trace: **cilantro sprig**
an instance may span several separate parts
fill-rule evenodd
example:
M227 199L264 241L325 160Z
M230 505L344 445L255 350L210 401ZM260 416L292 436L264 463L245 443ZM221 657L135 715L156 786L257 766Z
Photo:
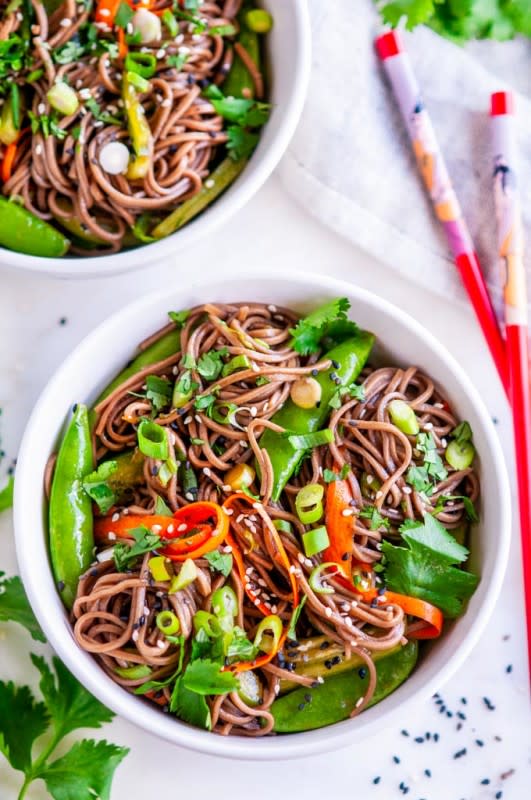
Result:
M472 39L487 39L504 40L511 39L520 34L531 36L531 7L528 0L470 0L464 2L455 2L455 0L375 0L384 21L396 27L403 19L407 29L411 30L421 24L427 24L439 34L459 43Z
M114 714L96 699L75 679L55 655L50 662L40 655L31 654L31 661L40 675L39 689L41 697L37 698L29 686L16 684L12 681L0 681L0 751L14 770L23 772L24 780L18 796L22 800L34 780L43 780L50 795L55 800L67 800L91 796L109 800L114 772L129 750L104 741L83 739L74 743L65 753L57 757L57 748L69 734L81 728L97 729L114 718ZM0 581L0 619L19 623L26 627L34 638L44 642L44 638L27 600L20 579L16 576Z
M222 91L212 83L204 92L205 96L209 99L217 113L231 124L227 126L227 133L228 139L227 148L231 157L236 160L248 157L256 146L259 137L256 131L268 121L271 105L250 99L230 97L225 97Z
M151 531L145 526L142 525L129 531L134 540L134 544L130 545L120 542L115 545L113 553L116 569L120 572L124 571L139 557L148 553L157 548L160 544L160 537Z
M432 516L427 514L422 522L409 521L401 526L400 530L405 546L396 546L384 540L381 545L381 551L384 557L384 583L390 590L422 599L435 605L449 618L455 618L463 612L465 602L471 597L479 582L479 577L456 566L465 562L468 556L468 549L457 542L448 530Z
M330 347L341 342L358 331L357 325L347 318L347 313L350 308L350 301L346 298L338 298L327 303L300 320L294 328L289 330L292 336L291 346L297 352L303 355L307 355L318 352L322 345Z
M116 497L115 493L108 483L108 478L117 471L118 465L116 461L108 461L100 464L97 469L84 477L83 482L83 487L85 491L98 506L101 513L106 514L116 501Z

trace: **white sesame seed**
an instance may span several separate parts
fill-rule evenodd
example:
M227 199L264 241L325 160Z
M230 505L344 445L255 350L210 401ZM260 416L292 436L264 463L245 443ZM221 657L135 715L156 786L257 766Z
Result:
M320 684L323 684L324 682L324 678L322 676L318 676L317 678L317 682Z
M201 418L199 414L195 414L194 417L195 421L199 423L203 422L202 421Z
M253 601L256 606L259 606L261 603L261 601L257 598Z
M128 515L129 514L129 510L128 508L124 508L122 511L122 516Z
M351 606L352 608L356 608L358 605L358 601L354 600L352 601L351 602Z
M433 423L429 422L428 422L424 424L424 430L428 430L428 431L433 429Z
M212 179L210 178L206 180L204 185L205 185L206 188L213 188L215 184L215 181Z
M372 484L374 480L374 476L369 474L368 476L367 474L366 480L367 484L371 485Z
M438 403L434 403L434 408L443 409L444 407L443 403L437 402Z
M403 494L410 495L412 492L412 488L408 486L404 486L402 490Z
M116 534L113 532L109 532L107 536L108 539L112 541L116 540Z
M162 650L163 649L165 649L165 644L162 640L158 640L157 643L157 647Z
M377 491L379 492L376 492L375 498L378 499L383 496L383 492L381 491Z
M175 525L171 524L167 526L167 533L173 533L174 531L174 526Z
M362 695L357 701L355 705L356 708L360 707L364 701L365 698Z
M441 442L442 447L446 448L447 446L447 439L442 437Z
M257 408L254 406L253 405L250 409L250 413L253 418L257 416Z
M299 552L297 555L298 559L301 564L304 564L305 560L305 558L303 554Z
M112 523L113 522L117 522L120 518L120 514L118 513L114 513L111 518Z
M136 642L139 638L139 633L136 629L132 634L132 640Z
M262 578L259 578L257 582L259 586L264 587L268 586L267 585L266 581Z
M183 422L187 425L190 424L192 420L192 416L189 415L186 417L185 418Z
M103 127L104 123L104 122L100 120L93 122L93 127L95 128L99 128Z
M328 618L332 617L332 613L333 613L331 608L327 607L325 610L325 614Z
M352 516L355 512L354 513L354 509L350 508L345 508L347 509L343 509L341 513L343 517L348 517Z
M227 484L223 484L225 485L222 485L222 490L225 492L231 492L232 490L232 489L231 485Z
M271 608L271 612L274 614L276 614L278 610L278 607L276 605L272 605Z
M156 51L156 58L160 60L161 59L165 57L166 53L166 51L162 48L160 48L160 49Z
M236 519L236 523L238 523L238 524L242 522L245 516L243 513L240 513Z
M42 154L42 146L41 144L37 144L35 148L35 154L38 156Z
M260 511L262 508L262 504L255 502L252 506L255 510Z
M144 611L144 615L148 616L150 614L150 610L148 606L144 606L143 613Z
M169 98L165 98L160 104L162 108L163 107L166 108L171 106L171 101Z
M90 89L85 87L86 88L81 88L79 92L79 96L83 99L88 99L92 96L91 93Z
M111 11L108 9L107 9L104 8L99 10L99 16L107 17L111 15ZM80 0L77 1L80 2Z
M179 525L177 529L178 532L183 532L188 529L187 528L188 526L184 523L183 523Z
M212 476L211 475L211 471L208 467L204 467L203 469L203 473L208 477Z
M62 27L67 28L72 26L72 20L68 18L63 18L59 23Z
M234 510L223 507L224 512L227 516L231 516L234 514Z
M308 558L306 558L304 562L305 564L308 568L312 568L314 566L312 560Z
M223 552L229 554L227 553L232 553L232 547L229 545L226 546L222 548Z
M126 32L130 35L132 35L134 32L134 28L132 23L130 22L128 22L126 28Z
M354 624L352 619L349 615L345 618L345 622L348 627L353 627Z
M182 55L188 55L191 51L189 47L185 46L182 46L178 48L178 53Z
M40 116L41 115L45 114L46 109L46 105L42 102L38 104L37 109L37 110Z

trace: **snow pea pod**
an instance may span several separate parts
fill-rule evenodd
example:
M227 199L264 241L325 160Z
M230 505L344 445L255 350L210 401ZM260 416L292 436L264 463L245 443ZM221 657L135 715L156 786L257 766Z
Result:
M374 342L374 335L366 331L360 330L353 336L335 347L323 356L323 360L330 359L333 363L329 369L320 372L315 378L321 387L321 399L319 405L309 409L304 409L295 405L291 399L287 400L279 411L274 414L271 421L293 433L304 434L315 432L324 425L330 414L329 401L340 386L347 386L356 380L368 358ZM286 484L294 473L307 450L293 448L286 437L267 428L260 439L260 447L266 450L271 461L274 476L272 498L274 502L278 500ZM335 375L338 384L333 380Z
M368 680L368 670L362 668L332 676L315 688L302 687L276 700L270 708L275 720L274 731L278 733L291 733L312 730L336 723L349 718L357 703L367 690ZM418 652L418 645L416 641L411 641L398 651L394 650L376 662L377 683L375 692L367 707L377 704L401 685L411 673L416 663Z
M238 97L250 97L254 96L255 90L255 84L249 71L239 55L235 52L233 63L222 88L226 96ZM240 32L237 40L247 52L259 71L261 62L260 45L259 37L257 32L250 30L245 20L245 13L254 6L248 3L244 5L237 18L240 25Z
M0 245L14 251L41 257L61 257L69 250L70 242L62 233L15 202L11 202L4 198L0 198Z
M109 384L100 394L95 403L96 405L106 398L113 391L125 381L145 367L159 362L178 352L180 348L180 330L171 330L159 339L139 353ZM97 416L92 408L89 414L91 428Z
M79 579L91 563L94 544L92 502L84 490L82 483L83 477L93 470L93 454L87 407L79 403L76 407L60 446L54 472L49 503L49 521L50 553L54 578L64 603L69 609L73 605Z

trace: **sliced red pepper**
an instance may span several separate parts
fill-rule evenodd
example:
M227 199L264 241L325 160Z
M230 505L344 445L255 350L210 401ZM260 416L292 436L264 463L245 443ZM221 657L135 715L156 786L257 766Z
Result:
M343 575L351 585L352 579L352 562L353 540L355 525L355 517L351 514L345 516L343 512L347 510L352 511L351 502L353 498L349 482L345 480L335 480L328 484L326 494L325 521L330 543L329 547L323 552L323 560L337 563Z
M377 589L371 589L365 592L361 592L364 602L370 602L375 598L379 598L382 604L394 604L399 606L407 614L418 618L426 622L426 626L418 630L411 633L411 638L422 639L426 639L437 638L441 633L443 625L444 619L442 612L435 606L421 599L410 596L400 594L386 590L384 594L379 597Z

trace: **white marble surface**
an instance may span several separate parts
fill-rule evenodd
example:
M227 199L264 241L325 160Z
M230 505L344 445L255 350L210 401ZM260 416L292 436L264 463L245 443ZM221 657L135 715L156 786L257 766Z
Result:
M308 800L333 796L362 797L366 800L389 800L403 796L398 784L409 786L408 800L488 800L502 791L504 800L522 800L529 797L531 728L528 702L518 536L515 528L510 564L497 610L481 642L461 670L441 692L452 718L432 702L419 704L407 717L365 744L320 757L274 765L230 762L174 748L118 718L101 733L111 740L130 747L132 752L117 772L112 794L113 800L130 800L148 792L151 796L228 797L240 800L303 796ZM473 316L465 304L453 306L404 281L306 216L286 194L274 176L242 213L192 254L182 253L173 261L140 272L104 281L64 282L22 277L0 268L0 429L6 456L1 468L3 475L9 458L15 456L26 419L47 378L82 337L110 313L149 289L185 279L190 272L228 269L232 264L247 264L249 272L264 271L273 263L336 275L382 294L421 321L457 356L479 388L497 425L505 453L513 475L510 419L506 403ZM0 677L32 682L33 674L28 657L31 639L13 625L0 625ZM0 516L0 567L10 574L16 570L10 511ZM19 778L0 757L0 795L3 800L16 799ZM27 796L35 800L46 796L43 786L36 784ZM497 707L492 712L485 708L484 695ZM432 734L430 741L414 742L428 731ZM454 761L453 754L464 747L467 753ZM503 780L500 776L513 768L516 772ZM372 785L373 777L381 776L380 784ZM401 728L409 730L409 738L400 734ZM439 732L439 742L433 742L433 733ZM488 786L479 782L489 777Z

